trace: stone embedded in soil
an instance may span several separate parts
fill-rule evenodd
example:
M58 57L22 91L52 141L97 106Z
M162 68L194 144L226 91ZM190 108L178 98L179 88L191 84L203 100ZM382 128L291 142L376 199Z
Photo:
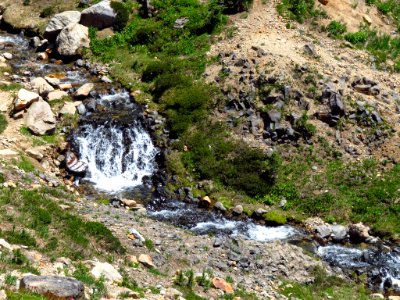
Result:
M74 115L76 112L76 108L73 102L66 102L62 108L61 107L60 114L67 114Z
M57 90L50 92L47 96L47 100L50 101L58 100L64 98L64 97L68 97L68 93L64 91Z
M38 135L42 135L49 134L53 132L56 126L56 120L50 106L47 102L43 101L39 101L32 104L29 108L26 115L25 124L32 132Z
M104 277L105 280L113 282L120 282L122 281L122 277L120 273L110 264L108 263L94 262L94 266L91 271L91 274L97 279Z
M25 276L21 281L20 286L20 290L26 290L43 295L50 299L68 300L71 299L84 299L84 285L78 280L66 277L56 276Z
M156 267L153 262L151 257L150 256L145 254L141 254L138 259L139 262L145 266L150 268L154 268Z
M226 293L233 293L234 291L232 285L224 280L224 279L218 277L214 277L212 281L214 287L223 291Z

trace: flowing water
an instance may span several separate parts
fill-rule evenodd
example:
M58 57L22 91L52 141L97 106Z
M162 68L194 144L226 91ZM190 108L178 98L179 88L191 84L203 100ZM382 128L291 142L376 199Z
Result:
M85 179L91 182L101 191L112 193L117 193L142 184L143 178L151 176L155 169L155 157L157 153L150 136L144 129L140 122L136 119L133 112L135 108L130 100L129 94L125 91L113 94L107 94L99 96L97 100L97 104L107 108L108 112L107 117L98 119L95 115L89 113L74 134L74 140L81 160L88 164L88 170ZM124 116L122 123L118 117L118 113L124 112L131 109L132 115ZM91 120L92 115L96 120Z
M128 93L123 90L108 89L108 92L91 94L90 98L84 101L86 112L81 116L79 125L70 137L71 145L76 151L80 159L88 163L88 171L84 179L92 184L99 190L114 195L141 186L146 178L150 178L157 168L155 160L158 151L154 146L149 133L146 131L140 109L131 99ZM290 226L270 227L258 225L248 220L229 220L217 213L199 209L196 205L175 201L160 200L156 198L148 204L149 215L154 218L163 221L191 230L197 234L213 234L220 235L241 236L246 239L264 242L275 240L287 240L299 238L303 234L298 230ZM374 289L394 288L400 290L400 261L399 252L394 251L390 252L372 248L364 250L336 245L318 246L315 253L331 265L338 267L345 271L354 271L368 274L370 287ZM91 79L87 71L73 69L53 64L46 64L36 61L32 51L27 51L29 42L22 36L3 33L0 36L0 49L6 50L11 49L17 58L12 62L15 72L22 75L31 73L35 76L45 76L51 73L64 73L63 82L78 85L82 84Z

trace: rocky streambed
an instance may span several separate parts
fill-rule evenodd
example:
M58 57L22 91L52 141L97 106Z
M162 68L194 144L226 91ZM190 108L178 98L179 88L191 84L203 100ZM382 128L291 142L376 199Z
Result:
M111 198L119 195L136 197L146 193L147 200L143 202L150 218L190 230L197 235L216 235L212 245L216 249L237 240L244 240L268 248L268 242L279 240L302 246L331 265L333 270L344 276L350 276L354 272L367 275L369 287L374 290L389 289L400 291L400 267L399 248L372 238L364 249L353 245L346 247L340 244L351 235L351 230L346 230L342 239L337 240L338 244L326 244L326 239L332 235L332 228L327 228L327 224L315 224L310 228L319 238L320 243L316 242L305 230L289 226L267 227L256 223L240 214L230 220L219 210L203 209L198 207L198 199L191 199L187 202L177 201L162 196L163 180L156 176L158 155L162 151L156 148L151 137L152 126L156 123L156 117L134 103L133 97L106 77L107 70L102 66L79 60L69 64L53 59L42 61L29 46L28 40L20 35L11 35L1 32L0 37L4 67L10 64L13 70L6 74L11 82L22 84L24 91L19 90L10 110L14 118L27 118L35 103L42 103L50 120L34 118L34 123L25 125L36 134L45 134L53 132L63 115L79 115L79 120L76 127L67 126L60 129L60 133L66 135L70 145L57 150L59 155L52 160L46 160L46 167L61 178L66 175L64 169L58 169L65 164L65 151L72 150L77 154L77 159L88 166L85 175L77 176L76 184L93 184L98 191L106 193ZM254 261L231 251L225 264L215 261L209 263L212 267L222 270L234 265L244 270L264 269ZM53 113L50 104L63 99L63 103L58 115ZM363 228L353 229L353 234L362 236ZM284 277L292 278L286 269L278 274ZM111 203L115 208L125 205L118 200ZM292 266L293 272L301 272ZM369 236L363 236L365 242ZM72 97L68 101L65 97ZM31 128L38 128L37 132Z

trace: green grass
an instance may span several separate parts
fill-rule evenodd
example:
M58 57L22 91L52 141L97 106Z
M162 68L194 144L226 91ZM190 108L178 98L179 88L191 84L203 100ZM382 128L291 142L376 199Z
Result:
M22 85L18 83L12 83L10 84L1 84L0 86L0 90L3 91L16 91L22 88Z
M0 113L0 134L4 132L8 125L8 122L6 118L3 114Z
M86 221L77 215L62 210L54 199L55 193L47 194L47 189L39 190L14 190L4 189L0 191L0 220L3 228L7 228L8 223L12 229L3 229L0 233L5 239L11 242L26 244L32 248L56 257L63 256L69 257L73 259L90 258L94 255L114 255L123 254L125 250L118 239L101 223ZM61 199L70 197L66 193L59 189L59 196L62 195ZM5 207L13 207L13 214L7 214Z
M33 135L29 129L30 128L25 127L21 127L20 129L20 133L31 138L33 146L41 146L49 144L56 144L60 142L61 138L58 134L49 135L37 136Z
M43 300L47 299L45 297L41 295L28 292L21 292L7 291L7 299L14 300Z
M335 21L331 21L327 27L328 28L326 28L330 36L336 39L337 39L341 38L343 34L347 31L346 25L340 22L333 20Z
M323 271L318 269L314 271L315 279L313 283L309 284L290 283L282 284L280 292L291 299L295 298L305 300L321 300L325 299L340 300L346 299L347 300L366 300L371 299L368 292L362 284L357 285L353 284L346 280L333 276L328 275Z
M277 6L278 13L283 16L301 23L314 18L327 15L322 11L314 9L315 1L313 0L281 0Z

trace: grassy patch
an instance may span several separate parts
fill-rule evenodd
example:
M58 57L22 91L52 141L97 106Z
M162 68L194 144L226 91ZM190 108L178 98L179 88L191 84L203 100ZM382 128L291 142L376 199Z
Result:
M4 189L0 191L0 221L6 229L7 224L11 226L12 230L2 230L1 235L10 242L26 244L32 248L56 257L63 256L69 257L73 259L86 258L90 258L95 255L121 254L125 251L120 242L105 226L100 223L86 221L78 216L61 209L57 203L53 200L54 194L48 194L45 189L41 191L37 190L32 191ZM13 207L13 214L7 214L7 208ZM69 196L60 190L60 194L64 198ZM16 224L13 228L11 224Z
M323 12L314 8L315 2L314 0L281 0L277 6L278 13L288 18L302 23L309 19L310 19L325 15Z
M328 28L326 28L330 36L336 39L338 39L342 37L343 35L347 30L347 28L345 24L334 20L335 21L331 21L327 27Z
M12 83L10 84L1 84L0 86L0 90L3 91L16 91L22 88L22 85L18 83Z
M331 299L362 300L370 299L369 293L362 284L358 285L354 285L343 279L325 274L326 273L319 269L314 272L315 279L313 283L306 285L295 283L285 284L281 286L281 293L286 296L292 299L295 298L307 300Z

